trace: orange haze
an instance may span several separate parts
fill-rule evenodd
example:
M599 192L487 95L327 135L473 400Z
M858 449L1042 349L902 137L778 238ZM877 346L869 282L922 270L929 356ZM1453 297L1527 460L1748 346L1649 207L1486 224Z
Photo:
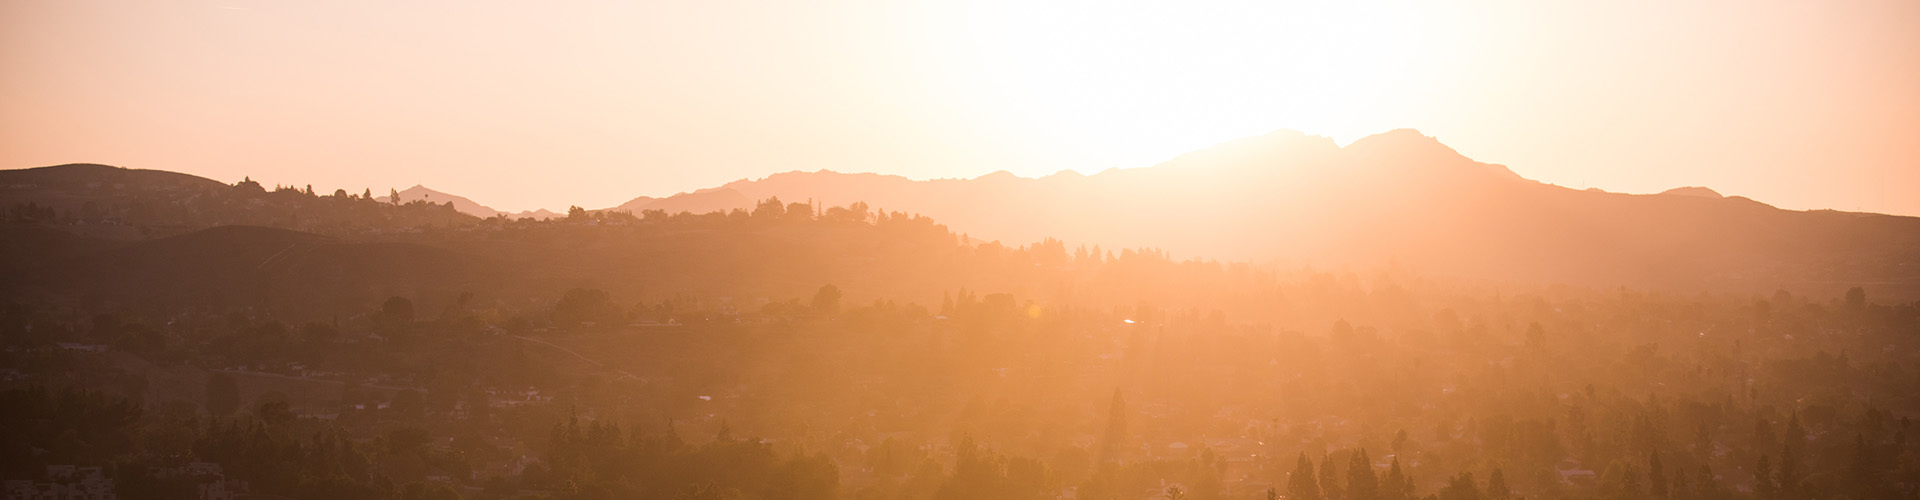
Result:
M1002 169L1026 176L1149 165L1215 143L1286 127L1349 141L1399 127L1419 128L1477 160L1508 165L1521 176L1562 185L1641 193L1698 184L1782 207L1920 213L1920 2L1876 0L1840 2L1220 2L1171 8L1148 2L657 2L637 3L176 1L23 0L0 5L0 169L84 161L187 172L231 182L241 179L375 191L423 183L507 210L612 206L638 195L660 196L788 170L874 171L916 178L971 177Z

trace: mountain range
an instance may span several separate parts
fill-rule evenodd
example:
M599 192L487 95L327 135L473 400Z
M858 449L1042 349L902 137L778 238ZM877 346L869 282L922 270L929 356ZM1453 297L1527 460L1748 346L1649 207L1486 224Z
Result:
M1679 292L1730 290L1764 293L1781 288L1825 293L1863 285L1883 296L1920 297L1920 218L1826 210L1792 211L1701 187L1684 187L1649 196L1574 189L1527 180L1503 166L1477 162L1416 131L1403 129L1366 137L1343 147L1330 139L1286 130L1232 141L1146 168L1112 169L1088 176L1070 171L1026 179L1003 171L971 179L917 180L873 173L787 172L662 198L642 197L602 210L679 213L751 209L762 199L815 203L819 208L862 202L879 210L926 215L977 242L1000 241L1016 245L1052 238L1087 247L1163 249L1178 257L1238 260L1287 266L1411 268L1435 275L1503 282L1645 287ZM401 200L449 204L459 212L486 219L503 213L465 198L416 186L400 193ZM33 169L0 172L0 203L12 203L41 188ZM218 183L181 174L153 173L134 181L168 185ZM543 218L560 215L543 211L507 216Z
M1087 176L1070 171L1039 178L1023 178L1003 171L971 179L916 180L872 173L790 172L646 202L663 208L677 201L705 209L746 208L755 200L774 198L834 206L860 201L879 209L927 215L975 239L1020 243L1052 238L1113 248L1156 247L1181 256L1320 266L1404 266L1434 273L1506 281L1642 286L1676 290L1797 288L1822 290L1855 284L1920 295L1920 218L1863 213L1782 210L1744 197L1726 197L1706 187L1682 187L1649 196L1574 189L1527 180L1503 166L1476 162L1418 131L1402 129L1367 137L1343 147L1326 138L1286 130L1232 141L1147 168L1114 169ZM646 208L629 202L618 210Z
M482 218L489 218L497 216L507 216L515 219L528 218L543 220L565 215L544 209L513 213L497 210L473 201L465 197L433 190L421 185L416 185L405 190L398 191L393 195L376 197L375 200L386 203L392 203L395 194L402 202L413 201L423 201L431 203L451 203L454 209L460 212Z

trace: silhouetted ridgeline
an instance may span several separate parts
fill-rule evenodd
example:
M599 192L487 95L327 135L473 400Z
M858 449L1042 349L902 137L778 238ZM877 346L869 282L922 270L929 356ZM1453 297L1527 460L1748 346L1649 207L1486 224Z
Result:
M1741 197L1699 196L1687 190L1649 196L1564 188L1523 179L1501 166L1478 163L1415 131L1401 130L1370 136L1340 148L1330 139L1285 131L1233 141L1147 168L1109 170L1091 176L1066 172L1034 180L1002 172L978 178L917 181L886 175L790 172L718 187L751 198L815 199L832 205L863 201L874 206L923 214L977 238L1035 242L1045 237L1115 247L1160 247L1177 255L1327 267L1399 265L1438 275L1521 282L1643 287L1682 292L1715 291L1766 293L1782 288L1805 293L1837 294L1851 286L1864 285L1878 296L1920 298L1920 218L1830 211L1787 211Z
M757 199L813 200L815 207L861 204L889 211L926 215L977 241L1033 242L1051 239L1104 248L1158 248L1184 258L1226 259L1286 267L1398 267L1433 276L1514 284L1631 287L1676 292L1772 293L1775 289L1830 297L1857 285L1882 298L1920 299L1920 218L1831 211L1788 211L1703 188L1682 188L1652 196L1576 190L1524 180L1501 166L1477 163L1412 130L1374 135L1341 148L1326 138L1285 131L1230 142L1148 168L1116 169L1089 176L1066 172L1038 179L1024 179L1003 172L969 180L915 181L893 175L791 172L661 199L642 197L606 211L682 213L752 211ZM505 215L469 200L415 186L402 195L403 206L381 203L388 196L340 191L324 196L289 187L267 192L247 182L235 187L180 174L84 164L0 172L0 198L13 220L50 224L68 232L120 239L137 239L227 224L280 227L356 240L408 231L477 225L481 219L456 214L455 203L482 217ZM510 219L558 214L524 213Z
M471 224L479 219L456 211L451 205L414 200L398 205L377 200L371 189L350 192L314 193L311 187L282 186L269 190L250 180L231 185L189 175L162 171L129 169L93 164L72 164L50 167L0 171L0 205L5 207L8 222L47 225L69 232L111 239L130 240L164 236L224 225L268 226L334 235L406 230Z

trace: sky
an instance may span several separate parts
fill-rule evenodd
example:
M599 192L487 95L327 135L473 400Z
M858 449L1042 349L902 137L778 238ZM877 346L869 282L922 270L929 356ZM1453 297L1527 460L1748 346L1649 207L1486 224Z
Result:
M183 0L0 0L0 169L82 162L186 172L215 179L379 191L422 184L505 210L597 208L791 170L891 173L916 178L974 177L1003 169L1026 176L1148 166L1209 145L1283 128L1328 136L1342 143L1396 128L1415 128L1480 161L1503 164L1525 177L1570 187L1639 193L1698 185L1792 209L1824 208L1920 215L1920 3L1911 0L1795 1L1133 1L716 0L631 2Z

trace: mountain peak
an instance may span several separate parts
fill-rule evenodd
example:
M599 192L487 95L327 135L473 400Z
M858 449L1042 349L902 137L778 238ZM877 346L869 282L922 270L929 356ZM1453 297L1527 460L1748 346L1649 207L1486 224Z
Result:
M481 218L489 218L504 213L498 210L480 204L464 197L434 190L423 185L417 184L415 186L397 192L401 202L416 201L426 201L432 203L446 203L451 202L457 211ZM375 198L380 201L391 203L393 201L389 195Z
M1403 128L1364 137L1342 148L1342 152L1360 163L1392 168L1400 172L1411 172L1418 171L1436 174L1443 172L1471 172L1504 179L1521 180L1525 179L1504 166L1477 162L1431 136L1426 135L1415 129ZM1415 165L1424 165L1432 168L1419 168Z
M1008 180L1019 179L1020 177L1007 170L1000 170L977 177L975 180L991 180L1004 181Z
M1716 191L1706 187L1690 186L1669 189L1658 194L1663 195L1668 195L1685 196L1716 199L1724 198L1725 197Z
M1434 137L1426 135L1415 129L1409 128L1401 128L1364 137L1349 144L1341 149L1362 152L1383 152L1391 154L1417 154L1430 157L1445 156L1465 157Z

